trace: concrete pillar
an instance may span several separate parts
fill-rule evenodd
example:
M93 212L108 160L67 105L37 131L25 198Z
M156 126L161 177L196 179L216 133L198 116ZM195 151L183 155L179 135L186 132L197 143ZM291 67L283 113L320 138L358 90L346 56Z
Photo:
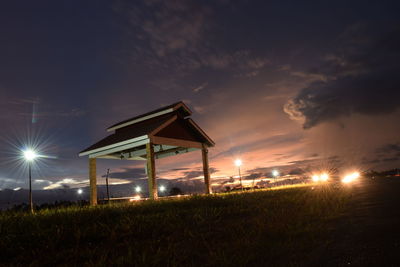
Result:
M150 199L154 200L158 198L157 185L156 181L155 166L154 148L152 143L151 142L146 144L147 164L148 185L149 187L149 195Z
M208 158L208 149L206 145L204 144L202 144L202 155L203 169L205 185L205 190L207 194L211 194L212 192L210 181L209 165Z
M90 205L93 206L97 205L97 190L96 171L96 159L94 158L89 158L89 170L90 188Z

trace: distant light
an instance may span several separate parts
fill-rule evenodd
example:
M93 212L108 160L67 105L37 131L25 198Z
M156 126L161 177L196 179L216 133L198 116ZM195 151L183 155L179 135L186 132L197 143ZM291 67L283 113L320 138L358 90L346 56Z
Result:
M77 192L78 194L82 194L83 192L83 190L81 188L77 190Z
M279 175L279 172L277 170L273 170L272 173L273 176L275 177Z
M24 151L23 150L23 155L26 160L28 161L32 161L38 156L35 151L32 150L32 149L28 149Z
M137 193L141 192L141 187L140 186L136 186L135 190Z
M312 179L314 182L318 182L320 180L320 176L318 175L314 175L313 174Z
M236 159L235 161L235 165L238 167L240 167L242 164L242 160L240 159Z
M131 202L141 200L141 196L140 195L136 195L134 196L128 200Z
M353 173L346 175L342 180L343 183L350 183L354 181L359 178L360 174L359 172L353 172Z
M327 181L329 178L329 174L325 173L321 174L320 177L321 181Z
M160 192L164 192L166 189L167 188L163 185L162 184L159 188Z
M17 191L21 190L21 187L17 187L12 190Z

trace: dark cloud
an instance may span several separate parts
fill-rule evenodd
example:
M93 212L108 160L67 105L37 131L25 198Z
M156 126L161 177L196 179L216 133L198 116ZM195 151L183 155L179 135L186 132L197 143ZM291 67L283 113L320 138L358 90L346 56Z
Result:
M290 175L300 175L305 173L305 170L300 168L295 168L291 170L287 173Z
M109 175L110 178L114 178L127 179L141 178L145 176L146 175L145 172L144 168L124 168L124 170L119 172L111 172ZM101 176L104 177L106 177L106 175Z
M205 175L204 174L202 168L201 170L197 170L187 171L183 172L184 178L188 179L195 178L201 176ZM210 166L209 170L211 174L217 172L218 170L218 169L211 167Z
M184 177L188 179L195 178L203 175L203 171L187 171L189 172L184 172Z
M187 167L183 168L176 168L170 170L172 171L183 171L190 170L190 168L185 168Z
M253 173L249 175L244 177L244 179L249 180L251 180L259 178L263 176L263 174L261 173Z
M321 169L328 170L333 173L340 167L343 163L338 156L329 156L331 157L321 158L308 159L302 160L292 161L285 165L274 166L266 167L260 167L249 170L247 173L254 174L256 175L260 174L265 177L272 177L273 170L278 170L280 176L289 175L303 175L310 172Z
M400 27L383 35L367 33L363 27L353 27L349 31L335 53L327 56L319 68L314 72L327 78L323 81L314 81L307 87L302 89L298 94L285 105L284 110L294 119L302 119L304 129L313 127L323 122L332 121L342 117L357 114L372 115L385 114L395 111L400 105L400 75L398 75L400 71Z
M400 157L392 157L388 158L382 159L383 162L389 162L396 161L400 160Z
M376 149L376 152L379 153L400 153L400 143L396 143L394 144L387 144Z
M381 162L381 160L379 159L363 159L361 163L364 164L368 164L366 165L372 164L376 164Z

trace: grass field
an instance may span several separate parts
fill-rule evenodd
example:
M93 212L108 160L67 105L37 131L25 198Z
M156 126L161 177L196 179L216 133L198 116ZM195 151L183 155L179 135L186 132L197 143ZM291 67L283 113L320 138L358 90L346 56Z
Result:
M315 251L330 245L334 223L347 209L350 193L346 188L327 186L306 187L252 192L197 196L186 199L172 199L162 201L99 206L94 208L86 207L75 207L40 211L33 215L20 212L3 212L0 216L0 248L2 265L55 265L136 265L189 266L193 265L212 266L233 265L237 266L250 265L273 265L290 266L313 263Z

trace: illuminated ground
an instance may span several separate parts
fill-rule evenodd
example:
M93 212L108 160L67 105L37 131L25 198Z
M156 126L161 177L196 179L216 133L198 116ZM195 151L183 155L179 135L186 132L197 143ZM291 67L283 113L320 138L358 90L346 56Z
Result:
M196 197L188 199L178 199L117 206L79 209L75 208L40 212L34 216L18 213L2 213L0 217L0 251L7 257L2 257L2 264L64 265L134 265L223 266L227 265L244 266L315 266L370 265L395 266L398 262L400 213L398 207L400 179L384 179L379 181L362 180L359 185L337 185L306 187L267 191L226 194L210 197Z

